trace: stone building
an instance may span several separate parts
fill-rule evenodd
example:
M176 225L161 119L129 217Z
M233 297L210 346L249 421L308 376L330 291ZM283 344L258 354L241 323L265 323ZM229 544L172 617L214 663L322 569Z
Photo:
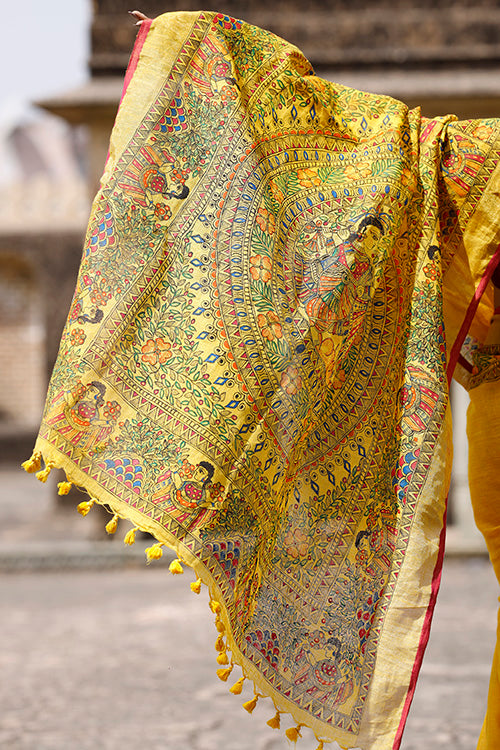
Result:
M318 75L365 90L392 95L430 115L453 112L462 118L500 116L500 4L495 0L303 0L220 0L202 2L204 9L221 11L267 28L299 46L314 65ZM29 427L26 412L33 413L56 354L58 338L71 295L83 231L82 212L65 213L66 221L58 211L50 223L42 210L35 221L20 221L14 229L3 211L0 215L0 266L3 286L8 285L10 295L0 294L0 362L6 369L8 382L0 381L6 396L0 404L0 434L12 436L15 427ZM137 29L127 13L131 3L122 0L94 0L88 83L38 104L75 127L85 125L88 135L88 196L95 192L107 150L108 140L120 96L123 75ZM455 441L459 460L455 474L454 517L465 535L473 535L466 496L464 440ZM182 0L144 0L141 10L152 17L168 10L197 10L201 3ZM28 372L34 372L32 392L13 398L12 383ZM454 399L463 403L463 395L457 394Z
M88 209L87 186L78 158L79 133L72 131L53 117L19 123L7 131L3 148L18 164L15 179L0 186L0 461L29 454L35 429L39 421L46 382L57 354L58 338L63 326L79 260Z

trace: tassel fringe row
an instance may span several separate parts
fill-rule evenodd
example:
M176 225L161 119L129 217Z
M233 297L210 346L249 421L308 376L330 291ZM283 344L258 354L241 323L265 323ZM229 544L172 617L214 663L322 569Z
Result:
M120 517L116 514L115 514L110 521L106 524L105 529L107 533L111 535L115 533L117 529L119 518Z
M190 587L194 594L199 594L201 590L201 579L198 578L196 581L190 583Z
M184 572L184 570L179 559L175 559L177 560L172 561L169 566L169 570L172 574L176 575L185 573Z
M274 729L279 729L280 727L280 713L281 712L277 711L274 717L267 721L267 725Z
M235 695L237 695L241 694L245 677L241 677L237 682L233 684L229 691L230 692Z
M223 667L216 672L219 679L226 682L233 671L233 662L228 666L229 662L224 639L226 628L219 616L222 608L219 602L212 600L208 603L212 611L216 616L215 625L219 634L215 642L215 648L218 652L217 663ZM42 455L40 451L34 451L31 457L20 465L27 473L35 473L38 480L45 483L55 465L51 462L47 462L42 470ZM158 542L145 549L147 562L160 559L163 555L164 542ZM93 498L77 504L77 510L82 516L86 516L97 501ZM295 727L289 728L285 732L287 738L294 743L301 737L300 729L305 725L299 724ZM229 692L235 695L241 695L246 677L242 676L230 687ZM118 514L114 514L110 521L106 525L106 532L111 535L116 532L120 518ZM134 527L125 534L124 543L128 545L134 545L139 527ZM64 481L57 484L59 495L68 495L73 485L72 481ZM244 709L249 713L253 712L261 695L255 694L254 698L242 704ZM183 574L184 570L179 559L175 559L168 568L172 574ZM267 725L274 729L280 729L280 716L281 712L277 710L275 716L268 720ZM198 578L189 585L194 593L199 594L201 590L202 579ZM324 741L317 738L319 742L316 750L324 750Z
M77 511L83 516L86 516L95 503L96 502L93 498L88 501L84 501L80 503L77 507Z
M257 694L254 698L248 701L243 704L243 708L249 713L252 713L256 706L258 701L258 697Z
M124 538L124 544L128 545L132 545L136 542L135 536L137 531L139 530L138 527L134 527L134 528L128 531Z
M58 490L58 495L66 495L70 492L72 485L72 483L68 481L64 481L66 482L61 482L57 484Z
M40 451L35 451L30 458L22 463L21 465L24 470L29 473L34 473L40 471L42 464L42 456Z

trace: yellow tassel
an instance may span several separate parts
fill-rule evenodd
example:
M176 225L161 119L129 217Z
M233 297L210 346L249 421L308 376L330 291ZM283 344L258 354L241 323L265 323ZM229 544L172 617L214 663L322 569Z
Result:
M119 517L116 513L110 521L106 524L105 529L107 533L111 535L115 533L117 529Z
M92 500L82 502L77 506L77 510L82 516L86 516L89 512L92 507L95 503L95 499L90 499Z
M44 483L46 482L51 471L53 467L53 463L47 463L45 469L41 470L36 473L36 477L40 482Z
M169 571L173 574L175 575L184 573L184 570L181 564L180 560L176 559L170 563L169 567Z
M241 677L236 683L234 683L230 690L231 693L237 695L241 694L245 677Z
M210 600L210 607L212 611L214 614L218 614L219 613L221 609L221 605L216 601L212 600L211 602Z
M293 742L297 742L298 738L301 737L300 730L300 729L302 725L298 724L297 727L293 727L286 730L285 733L288 739Z
M323 741L320 741L318 746L316 750L324 750L324 745Z
M216 628L219 633L224 633L225 631L225 627L223 622L219 619L217 619L215 623Z
M271 728L275 729L279 729L280 727L280 713L281 712L277 711L275 716L270 719L267 723Z
M21 465L24 470L29 473L33 473L38 472L41 468L41 451L34 451L32 455L28 460L24 461Z
M232 666L224 669L218 669L217 671L217 675L219 679L225 682L226 682L232 671L233 667Z
M163 552L162 547L164 543L158 543L154 545L145 549L146 556L148 562L162 558Z
M226 651L222 651L217 657L217 663L223 665L227 665L229 662Z
M243 704L243 708L249 713L252 713L255 708L257 704L258 698L258 696L255 696L252 700L248 701Z
M217 637L215 644L215 649L220 652L224 651L225 650L225 646L223 636L222 634Z
M139 530L138 527L135 527L130 530L127 533L124 538L124 544L128 545L132 545L136 542L135 535L138 530Z
M201 585L202 581L198 578L195 582L191 582L190 587L194 594L199 594L201 590Z
M58 495L66 495L70 492L72 485L72 483L68 481L64 481L66 482L61 482L57 484L58 490Z

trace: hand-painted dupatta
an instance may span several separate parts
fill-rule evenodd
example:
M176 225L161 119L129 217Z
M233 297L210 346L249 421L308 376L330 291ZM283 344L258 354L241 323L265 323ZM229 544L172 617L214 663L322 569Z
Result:
M216 619L219 676L226 681L235 664L276 707L275 727L281 712L291 713L298 726L286 732L293 741L307 725L321 742L335 740L344 748L397 749L428 635L443 555L443 523L451 454L447 384L467 330L484 339L492 304L478 301L497 262L500 222L497 205L499 130L497 121L427 120L391 98L367 94L321 80L297 49L268 32L216 13L172 13L142 25L134 51L100 189L93 206L78 282L50 386L35 454L27 464L43 480L53 466L65 470L68 481L85 488L92 499L80 507L84 513L95 500L111 508L110 532L122 517L157 537L148 556L160 556L162 544L177 551L174 573L186 563L209 588ZM258 697L244 705L251 712ZM241 693L241 678L231 688Z

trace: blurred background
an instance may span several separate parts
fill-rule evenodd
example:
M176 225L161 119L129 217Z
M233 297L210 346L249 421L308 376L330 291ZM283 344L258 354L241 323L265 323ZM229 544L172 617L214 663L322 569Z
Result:
M123 76L137 29L127 12L132 6L123 0L23 0L5 14L0 57L3 73L0 91L0 470L0 581L5 584L5 601L19 607L9 632L25 650L33 617L48 618L63 605L53 591L79 590L88 613L62 610L70 631L79 634L78 622L95 623L104 616L103 601L92 601L93 569L113 569L117 577L143 562L143 547L124 549L120 539L103 538L103 515L96 511L83 521L74 511L74 498L57 498L54 478L44 486L17 468L31 453L45 393L74 286L90 204L98 184L121 91ZM500 116L500 1L492 0L257 0L202 2L203 9L222 11L269 29L299 46L323 77L366 90L394 96L412 106L421 106L425 115L456 113L460 118ZM449 590L444 594L446 623L435 626L449 652L448 666L430 667L429 685L449 685L453 671L453 692L461 684L466 729L438 736L444 714L428 686L422 700L422 718L404 748L431 746L422 732L432 726L433 748L472 749L487 685L487 665L493 643L496 587L485 557L485 549L473 521L467 487L465 424L466 393L458 386L453 389L455 449L448 538ZM141 740L107 739L75 739L69 724L62 736L26 734L26 716L17 712L15 701L4 735L0 719L0 746L8 748L138 748ZM187 748L246 748L245 742L221 739L226 719L205 732L205 739L184 737L180 729L167 744L144 730L153 747L170 748L182 740ZM144 0L139 9L151 17L166 11L200 9L198 2ZM183 612L178 606L173 615L166 604L137 622L146 631L152 623L179 622ZM118 577L109 584L126 617L128 578ZM273 749L286 746L285 740L268 740L267 731L254 747ZM460 657L451 648L447 638L458 621ZM71 569L80 571L71 584L61 582L60 573ZM48 682L64 668L54 655L55 671L45 673ZM457 714L450 702L449 727L456 726ZM9 664L18 676L14 648ZM16 572L16 586L5 574ZM46 596L31 596L48 586ZM202 702L214 692L207 686ZM472 707L475 720L465 719ZM35 690L28 678L25 690ZM41 589L36 581L45 572Z
M59 339L73 290L91 198L96 192L121 91L123 76L136 32L126 0L50 0L46 3L22 0L13 17L5 18L5 38L0 50L4 73L0 96L0 294L0 462L12 465L29 456L41 413L46 385L57 353ZM454 113L463 118L500 115L500 3L496 0L315 0L295 0L221 0L203 5L266 27L298 45L311 60L319 75L362 89L394 96L430 115ZM452 391L456 416L455 463L450 505L450 545L470 550L481 550L481 540L473 524L467 490L465 426L466 394L457 387ZM153 17L167 10L197 9L197 2L145 0L140 10ZM3 485L4 504L20 507ZM65 504L51 499L51 507L60 511ZM85 534L100 534L88 523Z

